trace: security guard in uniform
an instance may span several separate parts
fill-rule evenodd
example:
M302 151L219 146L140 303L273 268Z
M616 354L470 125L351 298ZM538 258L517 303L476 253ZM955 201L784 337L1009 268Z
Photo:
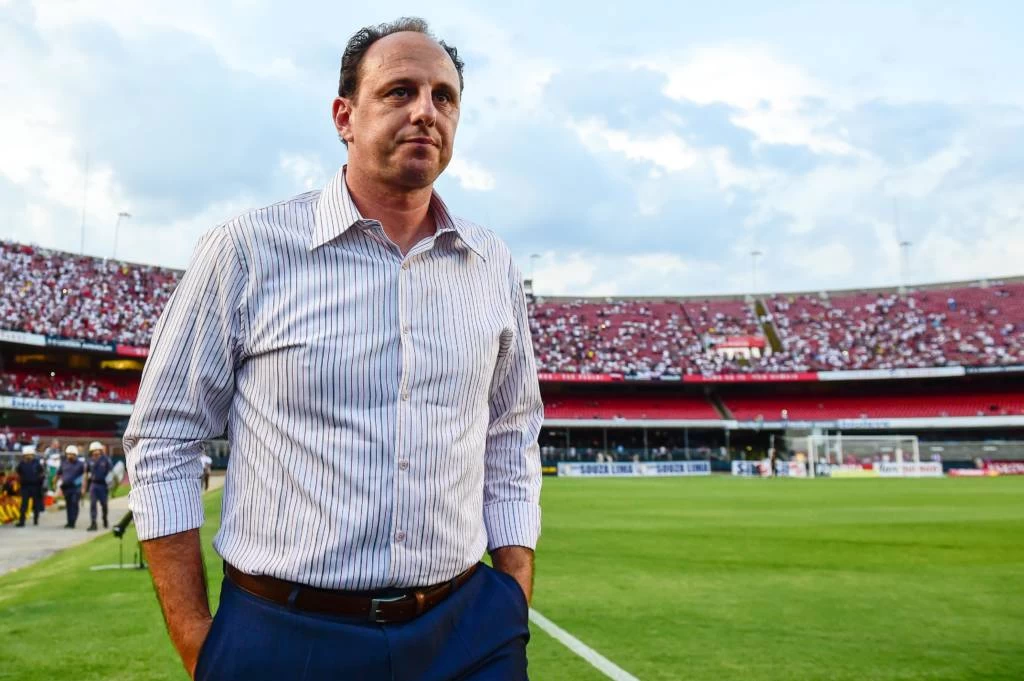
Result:
M113 467L111 460L106 454L104 445L98 441L94 441L89 446L90 460L87 467L87 475L85 489L89 494L91 523L87 531L97 531L97 502L102 506L103 527L108 529L108 487L107 478Z
M22 448L22 459L16 467L16 472L20 481L21 504L19 521L16 527L24 527L29 502L31 498L33 509L33 524L38 525L40 514L43 510L43 484L45 480L45 470L41 462L36 456L36 449L30 445Z
M82 484L85 473L85 463L78 459L78 448L74 445L68 445L65 451L66 457L58 470L55 483L58 479L66 501L67 521L65 528L74 529L78 518Z

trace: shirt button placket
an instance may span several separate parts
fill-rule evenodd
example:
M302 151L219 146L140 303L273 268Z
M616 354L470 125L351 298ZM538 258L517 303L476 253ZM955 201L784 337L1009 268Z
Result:
M400 338L401 368L399 387L400 402L399 407L399 424L409 424L408 411L411 394L409 386L410 380L409 376L412 354L410 336L411 328L409 319L410 305L408 300L410 263L407 259L400 267L398 293L399 298L398 305ZM407 532L400 528L406 523L405 512L399 500L406 497L402 489L406 483L404 476L396 477L395 486L398 493L394 502L394 521L397 528L393 536L394 545L403 545L407 539ZM407 472L410 462L404 456L404 450L411 445L411 434L404 426L398 435L394 454L398 462L399 472ZM397 558L394 564L400 563L401 559Z

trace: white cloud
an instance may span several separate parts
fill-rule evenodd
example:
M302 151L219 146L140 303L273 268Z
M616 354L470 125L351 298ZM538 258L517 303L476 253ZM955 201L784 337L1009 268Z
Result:
M892 284L898 271L900 239L912 240L912 281L1019 273L1024 259L1024 195L1020 191L1024 109L978 102L1024 102L1009 73L1018 61L977 42L943 61L951 41L932 36L929 51L919 53L911 38L897 57L878 57L885 43L866 33L864 42L799 53L827 43L828 26L805 44L767 29L741 43L729 31L686 34L676 42L704 46L681 52L631 26L612 45L592 33L592 23L566 41L550 39L564 24L526 26L442 3L432 15L434 29L467 56L467 94L451 176L464 190L459 202L506 229L514 249L532 252L560 245L537 264L539 291L607 295L741 291L750 284L749 250L764 247L759 280L790 288ZM183 266L198 234L233 214L327 182L338 149L329 127L282 142L266 114L289 121L314 99L326 106L345 36L354 27L404 13L393 3L355 9L325 2L316 11L318 22L268 0L137 2L126 0L37 0L31 5L0 0L0 40L5 64L0 71L0 180L5 236L77 251L86 152L91 150L86 251L108 255L117 211L129 210L135 217L122 226L120 252L131 259ZM295 106L264 109L257 98L238 112L237 128L269 133L264 137L212 141L206 159L226 159L228 171L200 184L180 174L188 159L163 167L161 141L138 131L152 121L139 112L87 101L107 79L140 83L134 64L165 65L149 45L172 34L188 58L210 66L209 90L245 84L238 92L260 89ZM631 63L665 75L663 92L635 92L608 111L585 91L608 86L600 80L576 84L569 128L546 87L557 72L585 63L621 67L625 51L642 56ZM929 135L905 157L881 147L888 123L866 131L859 105L877 99L894 112L909 102L926 112L959 103L945 123L953 132ZM161 82L198 130L216 116L191 82ZM700 224L701 254L665 253L666 244L689 243L685 229ZM87 117L105 115L126 134L101 141ZM129 171L117 144L140 146L153 156ZM642 247L601 230L617 229L633 238L633 227L645 229ZM523 145L521 139L554 139L565 145L548 157L544 144ZM637 117L659 121L657 130L622 123ZM613 204L631 224L610 224L608 206ZM901 231L892 225L893 200L901 203ZM583 244L608 243L607 252L582 252ZM580 175L580 187L550 181ZM852 10L868 25L874 10ZM766 145L800 147L790 155ZM753 134L750 150L733 145ZM96 46L97 37L119 44ZM956 70L965 59L972 72Z
M279 162L280 168L294 181L295 186L307 191L319 188L326 185L328 174L318 156L308 154L282 153Z
M558 64L549 57L524 47L510 28L467 8L461 9L447 21L439 21L434 27L438 34L457 46L463 55L475 52L485 56L481 62L470 59L466 67L467 86L465 102L471 110L485 108L489 118L514 118L525 115L536 115L544 111L543 88L558 71Z
M779 60L767 50L759 47L732 45L695 48L682 63L658 60L647 62L643 65L664 71L668 78L664 93L674 99L684 99L701 104L725 103L744 110L751 110L767 104L793 109L805 98L824 94L825 87L808 76L802 69Z
M464 189L472 191L489 191L494 189L496 185L495 176L478 164L461 158L453 158L447 168L447 172L457 178Z
M183 268L188 264L195 246L200 236L221 223L264 204L265 202L244 191L231 199L213 202L197 214L171 219L158 215L133 215L132 220L122 223L119 238L118 257L133 262L154 263L153 253L160 253L159 264L166 267ZM100 246L93 243L86 250L103 255L109 254L113 222L99 234L93 233L92 239L99 242Z
M833 242L818 244L792 244L784 248L781 258L785 267L802 271L806 276L819 281L827 281L831 278L845 277L853 272L856 264L856 258L843 243Z
M679 254L652 252L624 256L586 251L567 252L549 252L542 255L534 276L534 290L538 295L555 296L607 296L654 295L674 296L684 294L691 295L724 291L741 292L749 283L749 275L742 268L724 268L717 263L687 258Z
M569 127L577 136L583 145L592 151L599 152L608 150L621 153L628 159L636 161L640 160L651 162L666 172L677 172L689 169L699 160L699 155L679 136L669 133L653 136L629 133L625 131L612 129L600 120L592 118L579 122L570 122Z
M660 71L668 77L663 93L672 99L688 101L703 105L726 104L735 110L730 119L733 124L753 132L761 143L805 146L817 153L848 155L856 150L841 136L827 130L833 120L830 114L808 112L807 101L813 98L828 98L833 105L841 103L837 95L797 66L780 60L769 50L761 47L742 45L722 45L696 48L684 57L663 57L636 61L637 65Z
M143 42L155 32L178 31L200 41L230 69L266 78L294 82L304 76L290 57L275 53L277 43L264 40L252 40L238 25L244 26L244 18L261 16L267 18L266 8L259 8L260 3L233 1L227 14L216 14L217 4L196 0L177 0L173 2L137 2L133 0L33 0L37 26L44 35L59 39L62 31L75 26L96 23L107 26L125 40L137 43Z

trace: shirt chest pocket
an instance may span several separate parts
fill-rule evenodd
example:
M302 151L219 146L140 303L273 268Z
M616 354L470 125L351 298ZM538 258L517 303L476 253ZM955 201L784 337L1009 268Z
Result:
M441 396L448 394L456 398L485 399L498 361L510 351L514 337L507 303L484 296L460 295L446 295L437 299L433 305L419 313L409 336L410 368L416 381L432 388L431 392Z

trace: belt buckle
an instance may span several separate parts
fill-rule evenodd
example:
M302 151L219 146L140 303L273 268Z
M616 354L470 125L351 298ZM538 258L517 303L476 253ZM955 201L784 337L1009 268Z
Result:
M371 599L370 607L369 620L371 622L380 624L389 622L389 620L385 619L381 616L380 609L381 605L401 601L407 597L404 595L397 596Z

